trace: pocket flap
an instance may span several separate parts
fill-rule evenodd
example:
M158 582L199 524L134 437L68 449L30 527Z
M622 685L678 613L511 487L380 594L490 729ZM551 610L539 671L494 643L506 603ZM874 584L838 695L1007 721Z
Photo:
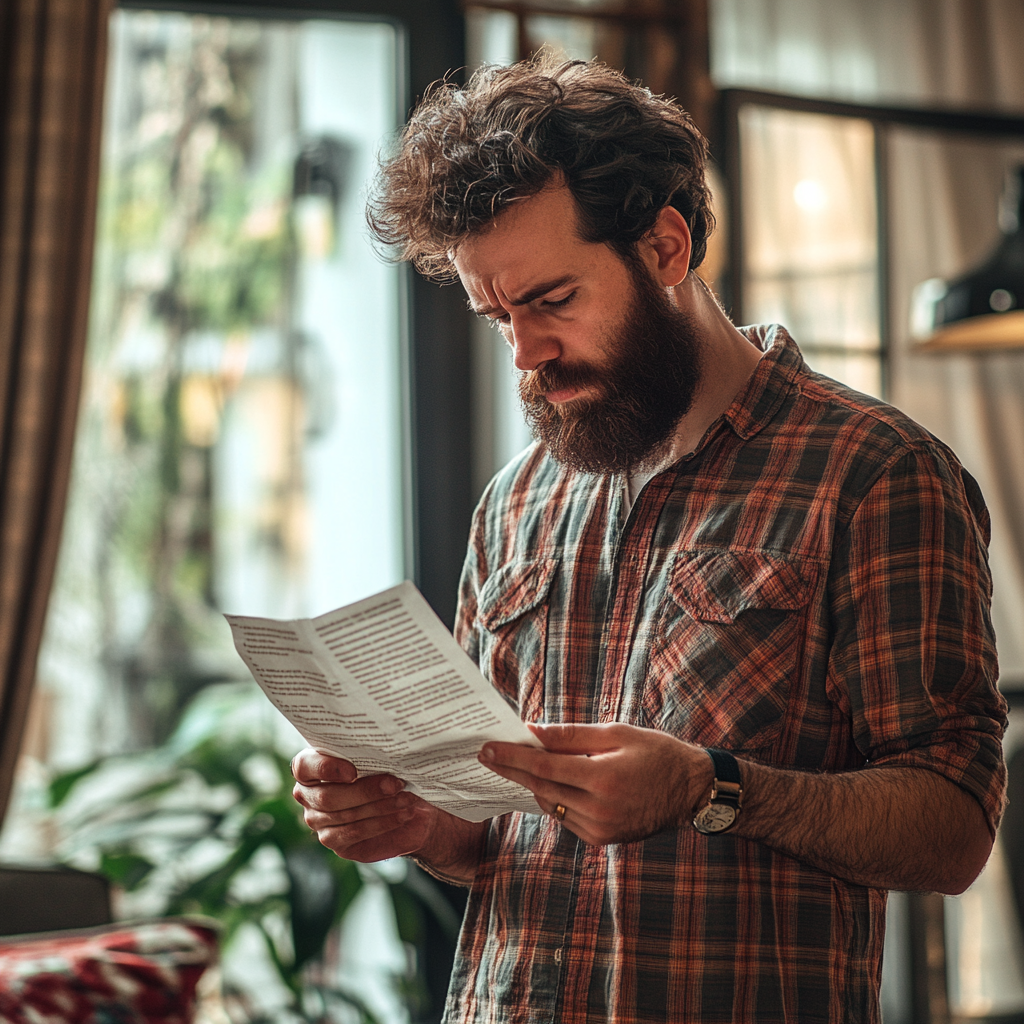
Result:
M484 627L492 631L514 620L532 609L545 600L560 560L556 557L539 557L534 559L517 561L503 566L488 578L481 589L478 605L478 616Z
M772 552L733 550L680 551L673 568L669 584L671 598L690 615L698 620L712 622L731 622L744 611L752 609L796 610L805 606L809 599L810 588L797 562L789 557Z

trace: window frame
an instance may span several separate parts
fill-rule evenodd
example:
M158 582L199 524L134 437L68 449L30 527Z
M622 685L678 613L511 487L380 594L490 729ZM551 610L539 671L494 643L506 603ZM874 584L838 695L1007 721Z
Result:
M727 269L721 287L723 301L735 322L747 323L744 306L744 270L745 266L740 111L749 106L863 120L871 123L874 139L874 178L876 194L876 223L878 250L877 286L879 309L879 353L883 394L887 391L891 342L894 333L889 292L891 250L889 216L888 138L890 129L912 127L949 134L995 139L1024 139L1024 118L992 111L974 111L884 106L825 100L753 89L729 88L719 92L717 158L725 178L728 209Z

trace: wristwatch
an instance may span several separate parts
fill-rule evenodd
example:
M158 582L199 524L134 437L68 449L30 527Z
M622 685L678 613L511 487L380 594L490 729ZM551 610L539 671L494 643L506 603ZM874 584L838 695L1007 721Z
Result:
M697 831L709 835L725 832L735 824L741 809L742 788L740 771L736 760L730 752L710 748L706 751L712 759L715 777L709 801L694 814L693 825Z

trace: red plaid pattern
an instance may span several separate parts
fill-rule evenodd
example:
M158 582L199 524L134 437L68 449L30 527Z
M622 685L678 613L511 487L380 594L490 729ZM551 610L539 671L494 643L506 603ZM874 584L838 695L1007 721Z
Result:
M217 938L215 930L189 922L168 920L0 943L0 1023L5 1024L188 1024L193 1020L196 986L205 969L217 960Z
M977 486L945 446L897 411L808 370L787 332L776 327L747 329L766 353L743 392L692 453L649 483L623 522L623 479L579 474L558 466L535 445L497 476L477 509L463 580L456 635L496 688L529 720L633 723L785 768L838 772L883 765L919 766L947 777L976 796L994 828L1003 800L1005 704L995 688L996 658L989 615L988 516ZM876 1022L886 892L847 883L735 835L705 837L690 828L667 831L642 842L591 848L547 817L513 814L492 821L487 854L471 893L446 1016L447 1022L676 1023Z

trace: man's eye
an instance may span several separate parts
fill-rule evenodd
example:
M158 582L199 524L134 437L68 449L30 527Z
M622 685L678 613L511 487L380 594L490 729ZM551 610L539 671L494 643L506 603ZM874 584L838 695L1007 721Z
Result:
M507 313L500 316L495 316L488 313L474 311L477 318L486 324L491 327L498 327L509 322L510 319Z
M576 292L573 291L563 298L559 300L544 300L544 306L548 308L562 308L568 305L576 296Z

